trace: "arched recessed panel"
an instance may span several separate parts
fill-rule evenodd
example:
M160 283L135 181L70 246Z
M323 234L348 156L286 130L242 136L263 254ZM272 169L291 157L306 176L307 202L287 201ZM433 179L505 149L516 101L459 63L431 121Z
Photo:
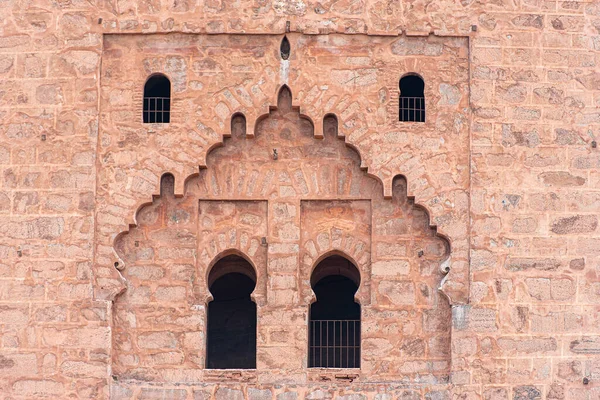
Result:
M173 175L170 173L166 173L161 176L160 187L160 197L174 196L175 179Z
M208 278L209 288L214 300L208 304L206 367L210 369L256 369L256 347L257 311L256 304L250 299L256 285L256 273L248 261L238 255L229 255L218 261L211 270Z
M326 368L360 368L361 307L353 298L360 284L360 274L356 266L344 257L337 255L333 255L321 261L314 270L311 277L311 284L317 300L311 305L309 325L309 367Z
M147 81L144 87L143 112L143 123L170 123L171 89L171 84L169 80L165 75L158 74L150 77Z
M241 138L246 136L246 118L244 114L240 113L237 113L232 116L231 121L231 136Z
M290 112L292 109L292 95L291 91L287 85L283 85L280 89L278 94L277 105L279 112Z
M416 75L411 74L403 77L400 81L399 115L399 120L409 122L425 122L425 107L424 82L422 78Z

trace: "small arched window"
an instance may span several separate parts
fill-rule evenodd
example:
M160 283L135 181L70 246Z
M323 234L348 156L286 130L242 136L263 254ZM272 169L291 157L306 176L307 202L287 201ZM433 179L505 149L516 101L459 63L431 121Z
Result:
M343 257L335 255L326 258L317 265L311 277L311 284L317 300L310 306L309 325L309 367L326 368L360 368L361 321L361 306L353 300L360 284L360 275L356 267L350 261Z
M147 81L144 87L143 110L143 123L170 123L171 84L169 80L165 75L158 74L150 77Z
M208 305L206 366L210 369L256 369L256 346L257 312L256 304L252 301L250 296L256 285L256 277L255 270L248 261L238 255L229 255L219 260L212 268L208 278L208 283L213 299Z
M424 82L422 78L416 75L408 75L403 77L400 81L399 116L399 121L416 122L425 122L425 107Z

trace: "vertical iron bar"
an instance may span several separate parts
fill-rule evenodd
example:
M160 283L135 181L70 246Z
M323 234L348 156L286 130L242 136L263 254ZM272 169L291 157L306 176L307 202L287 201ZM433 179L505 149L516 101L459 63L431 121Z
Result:
M352 365L355 366L356 366L356 323L354 320L353 325L353 347L352 345L353 353L353 361Z
M349 321L346 321L346 360L346 364L349 365Z
M356 325L355 321L352 321L352 327L353 325L352 334L352 346L351 344L352 352L352 366L354 367L356 364L355 360L356 356L356 341L355 339Z
M325 367L327 367L328 361L329 350L328 335L328 330L329 324L327 320L326 325L326 363Z
M312 349L310 349L312 354L313 355L312 360L309 360L309 366L314 367L316 353L315 352L315 321L310 321L310 332L312 339L311 345Z
M333 329L332 342L333 349L332 350L332 367L335 367L335 350L336 326L335 321L333 321L332 324Z
M356 343L356 322L354 322L353 337L353 366L356 366L356 352L357 348Z
M160 104L161 105L160 109L161 110L156 113L160 115L160 122L162 123L163 121L162 116L162 98L157 98L157 111L158 109L158 104ZM157 119L158 121L158 117L157 115Z
M341 368L342 366L341 352L342 348L341 335L342 328L341 327L341 321L339 321L340 325L339 331L340 335L340 340L338 342L338 348L340 356L339 362L340 361L339 367Z
M322 322L319 323L320 330L319 328L320 344L319 354L320 356L319 367L322 367L322 361L323 345L322 340L323 336L322 327Z
M159 106L161 98L156 98L156 112L155 110L156 116L156 122L158 123L162 123L162 114L159 110L158 104Z
M355 366L360 366L361 349L360 345L361 337L361 323L360 318L356 323L358 330L357 329L358 335L358 343L357 347L358 355L358 360L356 364L355 362Z
M155 98L153 98L154 105L153 109L154 119L153 117L155 124L157 121L157 115L156 111L157 107L157 99Z

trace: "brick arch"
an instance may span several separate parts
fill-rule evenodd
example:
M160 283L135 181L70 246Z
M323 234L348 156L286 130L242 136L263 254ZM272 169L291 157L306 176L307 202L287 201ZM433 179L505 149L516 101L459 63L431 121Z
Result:
M338 255L347 259L354 264L361 277L359 288L355 296L359 304L368 304L370 300L370 277L371 273L370 262L370 246L363 241L357 239L348 232L344 232L333 239L330 234L327 239L320 241L307 240L303 247L307 250L302 257L301 264L301 272L303 281L310 282L311 276L318 264L326 258L333 255ZM303 287L303 297L305 303L310 304L316 299L310 284ZM327 243L327 245L321 246L319 242L323 244Z
M336 248L332 248L327 251L321 253L317 259L312 264L309 269L308 283L310 282L314 272L321 262L331 256L339 256L349 261L353 264L359 276L359 282L357 282L358 289L355 295L355 299L358 304L368 304L370 294L370 290L361 290L361 287L368 287L370 284L370 266L361 265L351 256L345 251ZM305 301L310 305L316 301L316 297L312 288L312 283L309 288L310 292ZM303 259L303 262L308 262L308 259Z
M254 294L258 285L258 272L256 267L251 258L246 254L236 248L230 248L220 252L217 256L215 256L206 269L204 274L202 274L204 279L196 284L197 286L203 283L208 291L208 296L206 296L206 304L214 299L210 291L211 282L209 278L215 267L218 263L226 257L234 255L239 257L248 263L252 270L250 274L249 271L235 269L225 273L234 272L238 272L247 276L255 281L256 286L251 295L252 300L256 302ZM218 276L220 277L225 274Z

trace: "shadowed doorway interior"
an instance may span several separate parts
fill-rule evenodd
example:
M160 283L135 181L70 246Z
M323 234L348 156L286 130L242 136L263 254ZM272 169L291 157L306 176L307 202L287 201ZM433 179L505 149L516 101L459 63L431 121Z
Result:
M333 255L320 262L314 270L311 277L311 284L317 300L311 305L309 327L309 367L328 368L360 368L360 355L361 309L359 304L354 301L354 296L358 289L360 282L360 275L356 267L348 260L341 256Z
M250 296L256 285L256 275L253 267L243 258L236 255L229 255L219 260L211 270L208 280L210 291L214 299L208 304L207 369L256 369L256 339L257 317L256 304L252 301Z

